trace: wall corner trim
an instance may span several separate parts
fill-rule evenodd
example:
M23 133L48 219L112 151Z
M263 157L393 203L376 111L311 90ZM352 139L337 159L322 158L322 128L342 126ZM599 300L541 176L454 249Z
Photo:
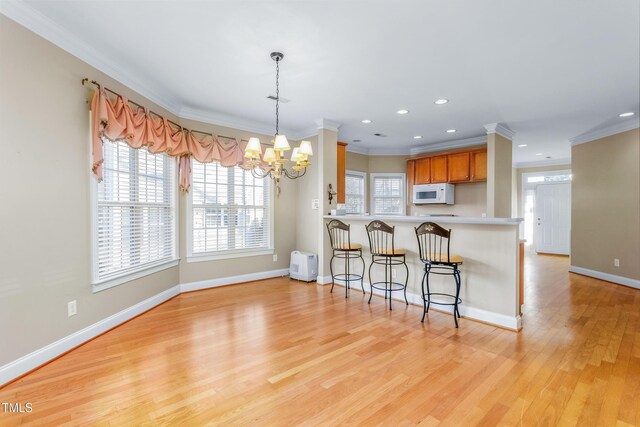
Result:
M341 124L337 122L322 118L314 120L316 124L318 130L323 129L332 130L330 131L338 132L339 128Z
M506 126L499 123L493 123L484 125L487 134L495 133L504 137L510 140L514 138L516 133L510 129Z
M619 284L637 289L640 289L640 280L633 279L593 270L588 269L571 265L569 269L570 272L599 279L617 284Z

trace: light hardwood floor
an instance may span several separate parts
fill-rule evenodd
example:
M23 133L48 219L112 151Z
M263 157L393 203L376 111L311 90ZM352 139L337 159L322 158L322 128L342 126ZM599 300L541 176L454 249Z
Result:
M530 255L526 259L526 301L523 332L516 333L463 319L457 331L450 316L433 311L421 325L421 307L397 305L393 312L386 311L384 301L376 298L367 306L367 298L354 290L346 301L342 287L330 295L329 288L276 279L184 294L94 340L0 390L0 402L32 402L33 413L19 415L0 413L0 426L32 422L38 425L366 425L537 426L541 425L612 426L640 425L640 291L568 273L568 258Z

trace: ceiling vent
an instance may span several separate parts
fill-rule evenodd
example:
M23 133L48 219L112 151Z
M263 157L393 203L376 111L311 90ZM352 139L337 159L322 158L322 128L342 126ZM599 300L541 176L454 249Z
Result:
M279 100L281 104L282 103L289 103L290 101L291 100L282 97L281 96ZM273 95L270 95L266 98L275 101L278 99L277 97Z

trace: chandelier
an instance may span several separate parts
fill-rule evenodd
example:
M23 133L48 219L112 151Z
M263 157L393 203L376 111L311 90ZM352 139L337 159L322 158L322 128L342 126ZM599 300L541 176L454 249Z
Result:
M270 56L276 63L276 104L275 113L276 119L275 138L272 140L273 146L266 148L263 156L260 139L256 137L251 137L246 145L244 157L247 159L246 163L249 167L253 176L257 178L262 178L269 177L273 179L278 187L279 180L283 175L293 180L302 176L306 173L306 168L310 165L308 157L313 155L311 143L308 141L301 141L299 146L293 148L289 161L293 164L290 170L287 166L288 161L285 157L285 151L292 150L285 135L279 133L279 64L285 55L279 52L272 52Z

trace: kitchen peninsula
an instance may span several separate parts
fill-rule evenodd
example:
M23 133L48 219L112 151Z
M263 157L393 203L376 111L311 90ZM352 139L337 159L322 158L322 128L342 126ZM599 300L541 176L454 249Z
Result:
M351 242L363 245L363 255L366 262L365 281L365 289L370 290L368 272L371 259L368 239L365 227L368 223L376 219L395 227L395 248L407 250L407 263L409 270L407 293L410 302L421 305L421 282L424 272L423 263L419 260L417 241L414 228L426 221L430 221L452 230L451 241L451 252L459 255L465 260L461 268L462 279L460 312L463 318L473 319L514 330L521 329L521 320L519 307L519 273L521 268L519 258L519 225L522 219L518 218L481 218L438 216L406 216L326 215L325 222L337 219L351 226ZM452 277L432 275L430 279L432 292L450 293L454 286ZM373 281L379 280L383 272L375 267L371 270ZM405 269L397 269L397 281L405 282ZM447 310L449 306L440 306L435 310ZM380 302L373 300L372 304Z

